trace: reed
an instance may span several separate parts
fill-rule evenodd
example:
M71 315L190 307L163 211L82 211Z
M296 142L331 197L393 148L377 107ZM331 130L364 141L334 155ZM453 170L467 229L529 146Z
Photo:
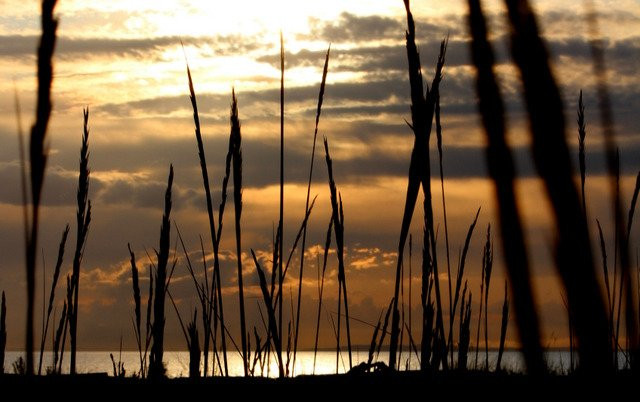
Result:
M67 318L67 305L66 300L63 303L63 307L61 315L59 321L57 329L55 332L53 344L53 360L52 365L50 369L52 374L58 374L58 362L61 351L60 349L61 341L63 336L63 332ZM55 313L54 316L55 319Z
M284 216L284 101L284 80L285 62L284 43L282 31L280 31L280 68L281 72L280 89L280 181L279 204L278 247L278 283L279 293L282 294L283 279L283 261ZM282 301L277 304L278 308L278 328L282 329ZM282 336L279 339L280 344L278 349L282 350Z
M448 348L450 351L451 366L453 367L453 358L454 360L453 351L453 329L458 301L459 301L462 282L464 275L466 259L472 236L477 223L480 211L480 207L478 210L473 221L468 230L461 256L459 266L457 271L455 291L453 301L450 312L449 323ZM466 287L466 280L465 282L465 289ZM461 306L462 309L465 306Z
M467 370L468 353L470 344L470 331L471 315L472 295L470 291L468 299L466 301L467 285L466 280L462 293L460 312L459 325L458 361L457 366L458 370Z
M484 253L484 257L485 261L483 267L485 288L484 299L485 312L484 316L485 320L484 325L485 351L485 369L489 370L488 337L488 302L490 290L490 282L493 269L493 257L494 253L493 248L493 243L491 239L491 228L488 224L487 233L487 238Z
M352 352L350 326L345 270L344 259L344 215L341 195L338 195L333 175L332 160L330 156L328 145L328 140L324 136L325 159L327 164L329 185L331 197L332 215L336 244L338 263L338 281L339 285L338 290L338 317L337 333L338 343L337 347L339 356L340 340L341 298L344 298L345 320L347 335L347 341L349 357L349 369L353 368L352 361Z
M77 194L77 211L76 215L77 223L77 230L76 245L73 262L72 278L73 298L73 306L72 313L69 318L70 354L70 374L76 374L77 323L79 309L78 304L80 269L84 253L89 227L91 220L91 203L88 198L89 184L89 176L88 159L89 155L88 148L89 130L88 126L89 108L83 109L83 132L81 149L80 154L80 161Z
M153 303L153 322L151 330L153 343L151 349L149 368L149 376L155 379L162 378L165 374L165 369L163 361L164 343L165 309L165 305L164 307L167 283L167 270L170 248L170 216L172 205L172 187L174 174L172 164L170 167L167 188L165 195L165 204L160 233L160 237L159 250L156 252L157 256L157 263L155 279L155 297Z
M479 108L488 141L487 154L487 161L489 173L493 181L498 207L498 213L502 242L509 281L514 290L514 303L518 328L528 372L538 376L546 371L540 340L540 332L535 300L532 292L530 271L519 209L516 202L514 185L515 177L515 169L512 154L507 144L504 105L493 70L494 62L494 53L489 42L485 19L479 0L469 0L469 22L472 38L472 59L477 71L476 88L479 99Z
M442 78L442 71L446 49L446 40L441 43L434 79L425 99L420 64L420 59L415 42L415 27L408 0L404 0L407 17L408 32L406 32L407 52L409 68L409 78L411 89L411 102L412 122L411 127L415 136L409 171L409 179L398 248L398 256L394 292L394 303L389 354L389 366L395 370L396 366L400 318L397 307L402 263L405 245L420 186L422 186L425 197L425 222L430 242L430 259L432 263L429 269L434 271L436 295L436 329L444 340L444 331L442 319L442 310L438 272L433 214L431 202L430 169L428 149L434 111L436 101L439 91L439 84ZM427 314L424 308L422 314ZM447 365L446 358L443 364Z
M272 298L269 293L265 275L257 259L253 250L251 250L252 255L257 272L259 277L259 281L264 303L268 314L268 318L269 336L273 343L276 352L277 364L278 362L279 377L282 378L285 376L285 371L283 362L280 335L278 331L278 327L276 318L276 314L272 302Z
M51 95L51 89L53 78L52 60L56 42L56 35L58 20L52 14L58 0L43 0L41 4L41 26L42 32L38 48L37 61L37 91L36 118L31 130L29 148L31 203L30 225L29 232L25 234L26 242L25 250L27 287L26 336L25 346L26 356L26 372L29 376L34 374L33 350L34 342L34 304L36 281L35 273L38 243L39 210L45 173L48 156L47 129L52 108Z
M242 161L241 138L241 130L238 115L238 110L237 101L234 90L232 90L232 98L230 122L231 126L230 142L233 146L232 158L233 166L234 194L235 219L236 249L238 280L238 286L240 317L242 354L244 373L247 377L249 368L248 355L246 323L244 299L244 293L242 269L241 228L242 198Z
M134 312L135 316L134 327L134 333L139 353L140 365L140 376L144 378L144 362L142 354L141 324L141 297L139 283L139 273L137 268L135 255L131 248L130 243L127 244L130 256L130 260L132 277L132 283L134 302Z
M502 315L500 337L498 356L496 366L496 371L501 371L501 363L504 351L507 329L509 317L509 310L508 287L507 282L505 279L504 295L504 299L502 311ZM574 353L571 349L570 354Z
M305 205L305 214L309 207L310 193L315 156L316 143L319 123L322 107L325 89L330 53L330 45L326 54L321 81L318 98L312 149L306 198ZM299 331L301 298L302 296L302 282L304 269L306 237L308 226L304 225L301 243L300 256L300 264L298 290L295 325L295 334L293 350L293 366L295 369Z
M579 159L579 165L581 181L581 190L582 206L586 218L586 201L585 190L586 168L585 145L586 130L585 117L585 110L583 102L583 97L582 90L580 90L578 102L577 116L578 132L578 141L579 149L578 153Z
M226 198L226 186L229 176L230 155L227 155L226 174L223 184L223 192L222 201L219 212L219 225L218 232L216 232L213 209L213 203L211 194L207 164L202 137L196 96L188 62L187 65L187 72L190 95L190 100L192 105L196 139L206 201L207 212L214 257L214 271L212 280L211 297L216 297L216 306L219 313L214 315L215 325L219 318L221 330L220 332L221 340L222 353L224 364L224 372L228 377L228 365L224 313L223 301L221 287L219 255L219 248L221 232L222 220ZM215 333L211 334L208 329L205 329L205 339L212 335L215 337ZM208 355L208 346L205 350L205 355ZM214 304L210 302L210 307ZM231 143L229 151L231 152Z
M45 324L43 330L43 335L41 341L40 354L38 368L38 375L41 375L42 366L45 342L51 315L55 296L55 291L59 277L60 271L63 261L66 242L70 228L67 224L63 232L61 241L59 245L58 255L52 281L48 304Z
M190 358L189 363L189 378L200 378L200 367L201 353L199 339L199 335L197 327L197 309L196 309L193 316L192 320L188 323L187 327L187 331L189 339L189 354Z
M313 373L315 373L318 345L320 325L320 317L321 315L325 276L329 251L331 243L331 235L333 227L333 216L329 222L324 249L323 257L322 272L319 287L318 310L317 318L316 323L316 330L314 346L314 354Z

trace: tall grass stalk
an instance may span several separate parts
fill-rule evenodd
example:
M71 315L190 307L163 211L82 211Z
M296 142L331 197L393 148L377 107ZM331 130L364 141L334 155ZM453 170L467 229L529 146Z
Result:
M91 220L91 203L88 199L89 181L89 176L88 159L89 155L88 148L89 130L88 126L89 108L83 109L83 131L82 144L80 154L80 161L77 194L77 230L76 245L73 262L72 278L73 298L73 306L72 313L69 324L70 346L70 374L76 374L77 323L79 307L78 306L80 270L87 238L89 227Z
M333 227L333 216L330 220L326 236L326 239L324 248L322 269L321 280L320 278L319 288L318 311L316 323L316 329L314 347L314 354L313 373L315 373L316 362L317 356L319 335L320 325L320 317L321 315L324 286L325 276L329 251L331 243L331 234Z
M130 260L132 276L132 285L134 301L134 312L135 316L134 327L134 332L139 353L140 367L140 376L144 379L144 362L142 354L141 324L141 294L139 284L139 273L137 268L135 255L131 248L130 244L127 244L130 256Z
M329 185L331 196L332 216L335 236L336 238L336 247L338 262L338 293L338 323L337 327L338 351L339 356L340 340L340 325L341 319L340 315L341 303L341 297L344 298L345 320L347 335L347 342L349 357L349 369L353 368L352 361L352 352L350 326L348 303L344 258L344 215L341 195L337 194L336 186L333 175L332 162L329 151L327 138L325 136L324 140L325 156L328 172Z
M58 255L52 281L48 304L45 323L41 343L38 370L38 375L41 375L42 364L43 360L44 348L51 314L53 310L53 306L55 295L55 291L59 277L60 271L63 261L66 242L70 228L68 224L67 224L63 232L60 244L59 243Z
M471 315L472 295L470 291L468 299L466 301L467 285L466 280L462 293L460 312L459 327L458 359L457 366L458 370L467 370L468 353L470 342L470 331Z
M172 205L172 187L174 174L172 164L170 166L167 188L165 195L165 204L160 233L160 237L159 250L156 252L157 256L157 263L155 279L155 297L153 303L153 313L152 336L153 342L151 350L149 369L149 377L156 379L165 376L165 369L163 361L164 343L165 309L165 299L167 283L167 269L170 247L170 216Z
M578 128L579 160L579 164L581 180L581 190L582 206L586 218L586 204L585 189L586 169L585 146L586 129L585 118L585 110L583 102L583 97L582 90L580 90L578 102L577 119Z
M429 154L429 142L435 105L439 90L439 84L442 78L442 71L446 49L446 41L442 42L432 85L425 99L424 94L419 55L415 42L415 27L408 0L404 0L407 17L408 30L406 34L406 42L411 92L412 129L415 136L409 172L409 179L398 248L398 259L394 292L394 302L389 353L389 366L395 370L396 365L399 331L399 312L397 308L401 270L404 250L419 190L421 183L425 197L425 222L430 244L430 268L434 273L436 293L436 330L440 333L440 338L444 340L444 331L442 319L442 309L437 264L437 258L431 198ZM431 276L423 274L423 278ZM427 335L423 328L423 336ZM443 364L447 365L446 358ZM423 308L423 314L427 314Z
M52 108L51 97L51 89L53 78L52 60L56 42L56 35L58 20L52 14L58 0L43 0L41 4L41 24L42 32L38 48L37 61L37 92L36 119L31 129L29 149L31 199L30 230L26 236L26 245L25 249L27 289L26 334L25 350L26 354L26 372L29 376L34 374L33 348L34 344L34 311L36 280L35 274L36 266L39 220L39 210L46 167L48 156L47 129Z
M485 286L484 299L485 312L484 316L485 320L484 324L485 352L485 368L487 371L489 367L488 340L488 302L490 290L490 282L492 274L493 264L493 257L494 253L493 248L493 243L491 239L491 228L488 224L487 237L484 255L486 259L483 270L485 278L484 280Z
M516 202L514 182L516 177L513 158L506 140L505 114L503 102L494 72L494 53L489 42L485 19L479 0L468 0L469 12L469 24L472 36L472 59L477 71L476 88L479 99L479 108L488 141L487 154L488 171L493 181L498 206L500 230L509 282L514 289L513 293L517 324L523 352L528 372L537 375L546 371L540 340L540 332L535 299L532 291L530 270L519 209Z
M279 293L282 294L283 280L283 260L284 226L284 158L284 85L285 58L284 47L284 43L282 31L280 31L280 68L281 72L280 89L280 180L279 203L279 228L278 233L279 237L278 248L278 283ZM278 305L278 328L282 329L282 299ZM282 336L278 339L280 343L279 348L282 351Z
M305 205L305 213L309 208L310 192L313 172L317 135L323 101L330 54L330 46L326 54L318 98L314 132L308 182ZM302 290L302 283L304 268L305 253L307 226L305 225L303 230L300 253L300 261L299 278L295 326L295 335L293 350L293 367L295 370L299 332Z
M241 138L241 129L238 114L238 110L237 101L234 90L232 90L232 99L230 123L231 127L230 141L233 145L233 158L234 201L235 213L236 255L237 259L239 303L242 353L244 374L247 377L249 368L248 355L246 323L244 299L244 292L242 270L241 226L242 200L242 161Z
M220 330L222 354L224 365L224 374L228 376L228 365L226 339L223 301L221 289L221 285L219 255L219 248L222 220L222 216L224 209L224 202L226 199L226 182L228 182L230 157L227 154L227 172L223 187L223 199L219 212L219 226L217 234L214 218L213 204L210 187L208 171L202 137L196 96L188 62L187 64L187 72L190 95L190 100L192 105L196 139L206 201L207 212L214 257L214 271L212 281L211 298L216 297L217 299L215 304L218 310L218 314L214 315L217 325L217 320L220 320L221 332ZM207 340L211 334L215 337L207 328L204 335ZM208 356L208 346L204 352Z

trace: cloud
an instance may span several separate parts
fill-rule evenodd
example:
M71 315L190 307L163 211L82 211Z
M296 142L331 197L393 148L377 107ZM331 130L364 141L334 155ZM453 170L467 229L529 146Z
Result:
M215 49L215 55L222 55L246 53L257 49L260 45L253 40L249 40L239 35L219 36L184 37L174 36L166 36L146 38L124 38L120 39L108 38L91 38L59 37L56 48L56 55L65 59L83 57L112 56L136 58L157 53L167 48L178 46L182 41L187 46L191 45L200 48L208 48ZM34 57L39 39L38 35L0 35L0 56L9 57Z

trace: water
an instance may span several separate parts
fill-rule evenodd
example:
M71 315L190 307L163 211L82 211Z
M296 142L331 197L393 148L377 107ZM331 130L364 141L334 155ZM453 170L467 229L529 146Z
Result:
M314 351L299 351L296 360L295 375L307 374L336 374L336 351L318 351L314 373ZM114 371L109 351L83 351L77 353L77 372L82 373L94 373L105 372L111 375ZM187 377L189 372L189 353L185 351L165 351L164 356L168 377ZM570 353L565 350L555 350L544 353L551 372L566 373L570 366ZM138 351L114 351L113 354L116 364L121 358L128 377L136 372L140 367ZM524 372L524 362L520 352L513 350L508 350L503 353L502 368L512 372ZM243 375L242 361L238 353L228 353L229 374L233 376L239 376ZM414 370L419 369L419 362L414 352L410 357L405 351L400 358L401 368ZM7 351L5 361L5 372L13 372L12 365L19 357L24 356L22 352L13 352ZM354 350L352 357L354 366L362 362L366 362L368 358L368 350ZM272 355L269 369L264 368L264 374L273 377L278 376L278 370L276 358ZM348 371L348 355L344 352L339 360L338 369L339 374ZM498 351L489 351L489 370L495 369ZM45 352L43 360L43 373L47 366L51 364L52 358L52 352ZM485 366L485 353L481 351L478 358L478 368ZM63 372L68 373L69 356L66 352L64 356ZM468 360L470 369L474 367L475 352L470 352ZM382 351L377 361L388 362L388 353ZM255 370L256 376L262 373L258 363ZM40 357L36 353L34 357L36 366ZM209 369L211 372L212 353L210 353ZM201 371L205 360L201 359ZM625 364L621 357L621 368ZM216 366L216 375L220 371ZM454 360L458 358L454 354Z

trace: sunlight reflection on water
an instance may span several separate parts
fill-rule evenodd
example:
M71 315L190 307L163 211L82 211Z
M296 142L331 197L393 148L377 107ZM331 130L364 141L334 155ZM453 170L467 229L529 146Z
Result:
M314 351L300 351L296 359L295 375L310 374L336 374L336 351L318 351L314 370ZM94 373L99 372L114 373L109 351L84 351L77 354L77 365L79 373ZM164 356L168 377L183 377L189 375L189 353L185 351L165 351ZM570 355L569 351L556 350L546 352L547 363L551 371L559 373L566 373L570 365ZM116 363L120 360L124 363L127 377L136 373L140 365L138 352L132 351L123 351L120 358L120 352L112 352ZM524 363L520 352L512 350L504 351L502 363L502 368L514 372L522 372L524 368ZM228 353L229 374L233 376L243 376L242 361L238 353ZM413 352L410 357L406 352L401 355L402 369L419 370L419 361ZM22 352L8 352L5 361L5 372L13 372L12 364L21 356ZM368 350L354 350L352 357L354 366L368 359ZM273 377L278 376L278 366L274 355L271 355L269 370L265 365L264 374ZM348 366L348 353L343 353L338 361L338 372L343 374ZM489 366L491 370L495 368L498 352L489 350ZM51 364L52 356L51 352L45 352L43 362L43 373L47 366ZM479 352L478 359L478 368L484 367L486 358L484 350ZM468 366L473 369L475 361L475 352L469 352ZM377 361L388 362L388 355L386 351L381 351ZM68 372L68 354L65 354L64 373ZM259 363L255 367L255 375L262 375ZM211 371L212 352L210 353L209 368L209 376ZM216 362L216 376L221 372ZM202 372L204 363L202 358L201 367ZM454 353L454 361L458 357ZM38 354L34 356L37 362Z

